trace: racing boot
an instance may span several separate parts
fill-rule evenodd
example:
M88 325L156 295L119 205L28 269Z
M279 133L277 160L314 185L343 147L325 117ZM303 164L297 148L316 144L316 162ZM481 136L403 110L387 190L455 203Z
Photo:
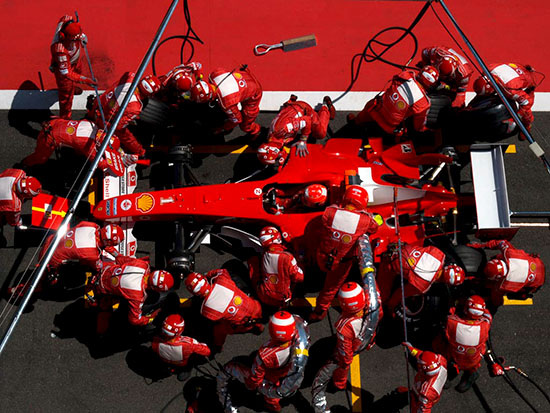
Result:
M479 377L479 373L480 372L476 371L472 373L465 371L463 374L459 383L454 389L460 393L463 393L470 389L471 387Z
M448 372L447 379L443 387L444 389L448 389L452 386L452 382L455 380L459 373L458 367L452 361L448 366Z
M330 116L330 120L333 120L335 117L335 109L331 99L329 96L324 96L323 100L323 104L328 108Z

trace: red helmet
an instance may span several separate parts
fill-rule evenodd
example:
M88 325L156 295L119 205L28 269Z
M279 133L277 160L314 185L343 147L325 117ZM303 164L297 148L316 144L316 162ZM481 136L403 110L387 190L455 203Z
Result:
M34 177L27 176L22 178L17 181L16 186L16 190L19 195L27 198L31 198L38 195L41 191L42 187L40 182Z
M346 282L340 289L338 293L338 297L340 304L343 313L353 314L358 312L364 309L366 301L366 298L364 290L360 285L355 282Z
M269 143L262 143L258 148L257 152L257 156L261 163L265 165L283 164L289 154L283 149L281 149L277 146L273 144Z
M420 368L425 375L431 376L435 375L439 372L441 368L441 364L439 360L438 355L430 351L423 351L418 359L418 364Z
M160 90L160 80L156 76L152 75L148 75L139 82L138 88L143 97L147 97L151 96Z
M156 270L150 275L149 280L149 284L152 289L159 292L164 292L169 290L173 287L174 283L173 276L168 272L164 270Z
M193 81L192 77L184 73L179 73L173 78L173 83L176 89L180 92L189 92L193 85Z
M186 277L185 282L186 287L193 295L197 295L201 297L208 295L211 290L210 284L206 278L201 273L192 272Z
M109 224L100 229L100 238L104 246L115 246L119 244L124 240L125 236L123 229L119 225L113 224Z
M490 259L487 263L484 269L484 273L488 278L492 280L496 280L500 279L506 275L508 271L508 269L505 261L498 259Z
M260 240L262 247L266 248L274 244L282 244L282 237L278 229L272 226L267 226L262 229L260 233Z
M306 187L304 194L304 204L309 207L317 207L321 206L325 204L327 200L328 194L327 188L323 185L319 184L313 184Z
M443 272L443 276L445 283L451 286L456 286L460 285L464 282L465 278L465 270L457 264L452 264L445 266Z
M439 63L438 67L440 75L443 76L451 76L454 72L456 68L457 65L455 60L450 57L444 57Z
M191 89L191 99L198 103L203 103L211 101L213 98L216 87L213 85L203 80L199 80Z
M181 335L184 330L185 322L183 318L180 314L170 314L164 321L162 327L162 332L165 336L172 337L176 337Z
M495 90L486 77L482 76L479 76L474 82L473 86L475 93L481 96L491 94L495 92Z
M295 319L293 315L286 311L277 311L271 318L268 325L268 329L272 340L282 342L287 342L292 340L295 334L296 330L296 323Z
M352 205L358 209L365 209L367 206L369 198L368 193L366 189L358 185L351 185L347 187L343 197L342 204L343 206Z
M63 39L73 40L78 39L78 38L82 33L82 29L80 24L79 23L69 19L68 23L63 26L60 32L62 40Z
M427 89L431 89L433 87L438 83L439 77L439 73L437 69L433 66L427 65L429 66L424 66L417 76L417 80Z
M483 298L477 295L473 295L468 298L466 305L466 315L473 319L478 319L482 317L485 312L486 306L485 302Z

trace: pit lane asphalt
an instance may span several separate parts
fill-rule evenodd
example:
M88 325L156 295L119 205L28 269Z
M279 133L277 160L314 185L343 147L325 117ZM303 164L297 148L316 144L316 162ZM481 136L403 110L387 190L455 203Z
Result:
M143 353L138 345L122 346L104 354L92 351L79 336L66 331L52 337L52 331L59 331L59 315L76 312L72 300L38 300L22 317L0 360L0 410L14 412L135 411L184 411L183 384L173 376L154 382L144 376L139 366ZM504 306L495 317L492 330L493 342L496 353L506 358L506 363L519 366L548 391L550 391L549 336L550 289L544 288L535 296L533 306ZM548 211L550 176L524 143L516 142L518 153L504 155L511 209L515 211ZM360 355L363 411L392 411L382 403L390 391L406 384L405 367L402 350L397 346L385 350L376 346ZM501 378L490 378L484 364L476 387L462 395L451 389L444 391L440 402L433 411L443 412L525 412L530 410ZM33 150L39 123L48 114L33 111L19 112L0 112L1 145L0 164L1 169L9 168ZM0 283L3 291L32 259L34 248L25 248L21 241L14 240L14 229L6 227L4 231L8 246L0 249L1 262ZM221 183L233 175L233 165L244 155L230 154L222 155L205 156L197 172L198 179L206 183ZM521 228L513 240L515 245L528 251L539 253L546 264L550 265L549 237L548 228ZM251 334L230 336L222 353L216 357L222 364L237 355L246 355L258 348L268 335L265 331L260 337ZM323 351L323 339L333 334L331 324L337 317L337 310L331 309L329 319L311 326L312 342L319 342L311 351L312 361L329 354L330 344ZM511 377L520 389L540 411L550 411L550 406L531 384L512 372ZM537 113L535 117L534 135L544 149L550 152L550 144L541 134L547 135L550 128L550 113ZM197 259L197 270L204 271L217 267L228 259L202 247ZM329 405L339 405L333 411L349 411L351 394L343 392L329 395ZM311 399L309 386L300 390L301 396L283 411L309 411L306 404ZM64 178L62 172L52 167L54 162L43 172L47 187ZM151 243L139 243L140 255L153 254ZM331 126L335 131L344 124L344 114L340 114ZM267 127L274 113L260 114L261 123ZM216 398L206 385L203 396ZM0 331L4 332L8 325L2 320ZM190 332L198 330L189 319ZM251 395L245 404L254 407ZM7 301L2 299L0 306L2 312ZM179 296L188 297L187 293L180 289ZM31 210L27 201L24 211ZM236 131L226 139L239 135ZM362 411L357 404L353 411ZM255 411L243 407L241 411Z

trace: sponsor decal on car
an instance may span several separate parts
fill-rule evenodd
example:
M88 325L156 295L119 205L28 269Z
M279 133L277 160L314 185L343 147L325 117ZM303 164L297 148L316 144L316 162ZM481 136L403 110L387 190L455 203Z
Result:
M136 199L136 209L143 213L146 213L152 210L154 206L154 198L150 194L146 193L141 195Z
M132 202L128 199L126 199L122 201L120 206L123 211L127 211L131 208L132 204Z

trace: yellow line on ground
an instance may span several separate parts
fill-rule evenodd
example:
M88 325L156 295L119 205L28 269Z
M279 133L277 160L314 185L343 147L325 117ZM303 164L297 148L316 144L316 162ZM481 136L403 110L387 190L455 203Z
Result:
M232 154L239 154L244 152L248 147L248 145L245 145L240 148L236 150L229 152Z
M359 354L354 356L354 357L350 367L351 394L352 410L354 412L362 412L361 388L360 365L360 361Z
M63 217L67 214L66 213L65 211L57 211L51 210L53 211L47 211L43 208L36 207L32 207L33 212L34 211L46 213L53 215L58 215Z
M516 146L515 144L510 144L504 152L508 154L517 153Z
M254 152L254 149L249 148L248 144L244 145L199 145L193 148L194 153L219 154L240 154L244 152Z
M518 300L508 299L505 295L504 297L504 305L533 305L533 299L531 298L529 298L525 300Z

